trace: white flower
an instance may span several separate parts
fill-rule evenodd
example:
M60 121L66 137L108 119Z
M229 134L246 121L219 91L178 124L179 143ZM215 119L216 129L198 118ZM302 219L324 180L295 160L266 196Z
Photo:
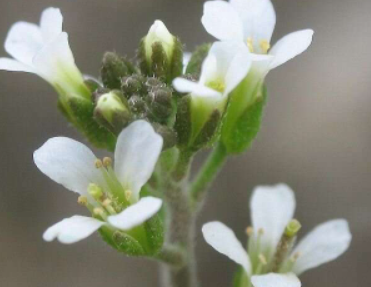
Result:
M243 267L246 280L250 280L255 287L301 287L300 281L295 277L305 271L335 259L346 251L351 241L351 236L347 221L342 219L332 220L319 225L303 239L299 243L294 249L291 244L284 254L275 274L272 270L277 258L277 251L281 251L279 243L288 224L292 220L296 204L293 191L288 186L282 184L271 187L267 186L258 187L254 190L251 200L251 209L252 227L247 230L249 237L247 252L238 240L232 230L220 222L211 222L204 225L202 231L206 242L219 252L225 255Z
M204 4L204 13L202 18L202 22L207 32L222 41L231 41L237 43L244 43L253 54L254 68L259 69L264 77L269 71L283 64L306 50L312 42L313 30L303 30L289 34L281 39L271 48L270 42L275 27L276 17L272 3L268 0L230 0L229 2L216 0L218 1L209 1Z
M73 243L85 238L104 225L124 230L129 230L141 224L158 212L162 204L160 199L152 197L139 198L141 189L150 178L162 149L163 142L162 137L155 132L149 123L141 120L133 123L121 132L118 138L115 154L114 169L111 165L112 161L108 158L104 158L103 162L97 159L90 149L84 145L69 138L59 137L50 139L34 153L34 161L38 168L51 179L71 190L80 194L79 202L90 210L94 217L75 216L65 219L49 228L44 234L44 239L50 241L56 238L63 243Z
M194 137L199 133L202 127L209 118L212 112L216 110L223 112L229 93L236 88L239 83L245 78L249 71L251 65L250 54L245 45L235 45L231 43L223 42L215 42L212 46L202 65L200 78L198 83L182 78L177 78L173 81L173 85L176 90L182 93L189 93L192 98L191 104L192 108L191 116L193 125L192 132Z
M0 70L28 72L36 74L43 78L51 84L60 92L73 96L90 96L84 84L83 78L75 63L73 55L69 46L67 33L62 31L63 18L59 9L55 8L47 8L42 13L39 27L35 24L26 22L18 22L13 25L8 33L5 43L5 51L15 59L7 58L0 58Z

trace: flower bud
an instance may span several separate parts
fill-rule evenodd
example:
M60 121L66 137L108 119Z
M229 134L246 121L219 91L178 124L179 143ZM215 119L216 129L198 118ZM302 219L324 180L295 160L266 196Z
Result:
M141 42L139 52L140 66L143 73L149 76L154 76L165 79L169 83L177 76L181 75L183 66L182 61L183 58L182 45L178 39L170 33L162 21L156 20L150 29L148 33Z
M142 93L144 89L143 84L145 80L145 77L136 74L131 76L125 77L123 77L121 81L121 89L126 97L129 98L134 94L140 94Z
M94 113L97 120L101 125L105 127L109 130L116 134L117 134L126 126L127 126L131 119L131 115L130 111L127 106L121 98L119 92L111 91L111 92L104 94L99 97L97 101L96 106Z
M126 76L133 74L135 70L134 66L126 59L113 52L106 52L103 58L102 66L101 71L101 76L104 86L110 89L121 89L121 79Z
M147 110L147 105L145 101L141 96L137 95L132 95L128 101L128 106L129 104L130 109L138 118L142 118L146 116Z
M172 105L172 91L168 88L155 88L150 92L148 94L148 98L147 96L149 109L152 115L153 116L161 122L165 122L172 113L173 112Z

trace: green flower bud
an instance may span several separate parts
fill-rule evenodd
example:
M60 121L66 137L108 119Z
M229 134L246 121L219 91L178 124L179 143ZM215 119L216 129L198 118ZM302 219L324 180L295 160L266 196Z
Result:
M121 79L126 76L133 74L135 71L135 69L131 62L124 58L113 52L106 52L103 58L102 66L101 71L101 76L104 86L110 89L121 89Z
M177 137L176 132L172 129L164 125L159 124L157 123L153 123L152 125L155 131L162 136L163 140L163 150L166 150L175 146L177 142Z
M97 100L96 107L94 113L97 120L101 125L105 127L109 130L118 135L124 127L128 125L131 119L131 114L125 101L123 101L122 96L119 92L115 91L111 91L100 96Z
M144 99L139 95L132 95L128 101L128 105L129 105L131 111L139 118L143 118L146 116L147 110L147 105Z
M168 84L177 76L181 75L183 67L182 60L183 58L182 45L178 39L169 32L163 22L156 20L150 29L148 33L141 42L138 55L140 62L140 66L143 73L149 76L154 76L166 80Z
M154 118L159 120L159 122L161 122L165 123L168 118L172 113L173 112L172 101L172 93L171 89L167 88L154 88L153 90L148 93L148 106L151 113Z
M143 93L144 89L143 82L144 84L145 79L146 78L142 76L136 74L131 76L125 77L123 77L121 81L121 88L124 94L127 98L129 98L134 94L139 94Z

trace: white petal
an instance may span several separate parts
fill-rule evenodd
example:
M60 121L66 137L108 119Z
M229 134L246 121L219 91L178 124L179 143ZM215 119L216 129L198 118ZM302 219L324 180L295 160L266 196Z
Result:
M225 90L225 94L229 94L232 90L236 88L239 83L246 77L250 69L252 64L250 54L248 48L244 45L240 45L236 52L236 53L231 61L226 74L225 79L226 86Z
M34 73L34 71L32 67L28 66L17 61L9 58L0 58L0 70L10 71L15 72L27 72Z
M222 97L221 93L195 82L182 78L177 78L173 81L173 85L175 89L179 92L184 93L191 93L193 97L194 96L205 97Z
M64 88L70 88L80 84L83 80L82 76L75 64L74 58L68 42L68 37L67 33L63 32L52 41L43 47L33 60L33 65L37 70L40 76L41 76L52 84L57 84Z
M204 9L203 16L201 20L203 25L207 32L216 38L220 40L232 40L243 41L243 29L242 22L236 10L228 3L224 1L209 1L204 4Z
M277 42L270 51L269 53L275 57L271 65L270 69L273 69L285 63L300 54L307 50L310 45L312 41L314 31L309 29L295 32L287 35Z
M336 259L348 249L352 237L349 228L347 221L342 219L339 219L326 222L318 226L303 239L294 250L292 254L298 253L299 256L293 268L293 272L299 275L300 274L307 270Z
M244 34L245 40L249 37L257 42L257 47L260 40L265 40L270 42L274 29L276 21L276 16L273 5L270 0L230 0L231 4L239 14L242 20L243 24Z
M157 134L149 123L143 120L138 120L131 124L120 133L117 141L115 153L115 173L125 189L130 189L133 194L133 200L135 201L139 199L139 193L143 185L148 181L152 174L162 149L163 141L162 137L158 134Z
M82 144L69 138L61 137L56 137L48 140L44 145L34 152L34 161L37 166L42 172L53 180L71 190L80 194L86 195L89 183L94 183L101 184L103 181L102 175L95 167L96 157L89 148Z
M293 274L292 273L284 274L268 273L270 274L262 275L252 276L251 281L254 287L301 287L301 283L299 279Z
M41 31L44 41L48 42L52 40L56 37L62 32L63 18L60 9L51 7L46 9L42 12L40 24Z
M109 216L108 221L111 225L117 228L124 230L129 230L143 223L149 219L157 213L161 208L162 204L162 200L154 197L145 197L140 199L137 203L128 207L124 211L117 215Z
M251 265L249 257L247 253L240 242L239 242L234 233L231 229L222 223L214 221L203 225L202 230L205 241L217 251L225 255L235 262L239 264L244 268L245 272L249 275L251 274Z
M16 22L10 29L7 36L5 43L5 50L13 57L20 62L30 66L32 66L32 60L36 53L41 49L44 44L41 33L40 29L37 25L25 22Z
M255 188L251 200L251 212L252 222L255 234L257 234L259 229L263 229L264 234L261 239L261 243L264 252L268 252L268 257L272 255L283 233L286 226L293 217L295 206L295 200L293 191L288 186L283 184L272 186L260 186Z
M184 52L183 55L183 62L184 70L185 70L187 66L191 59L192 55L192 53L188 52Z
M67 218L61 221L50 227L44 232L43 237L44 240L50 242L57 238L61 243L66 244L71 244L79 241L86 238L100 228L100 227L106 223L90 217L80 216L72 216L74 217Z

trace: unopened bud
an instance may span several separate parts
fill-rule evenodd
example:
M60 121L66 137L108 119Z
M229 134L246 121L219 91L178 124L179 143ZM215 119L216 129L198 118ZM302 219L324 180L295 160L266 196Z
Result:
M157 133L161 135L163 139L163 150L169 149L170 148L176 145L177 141L177 137L176 132L172 129L166 126L167 125L163 125L156 123L152 123L153 127L156 132Z
M141 43L139 52L140 64L142 72L147 75L166 79L169 82L182 73L182 59L183 57L182 46L178 39L170 33L162 21L156 20L150 29L148 33L143 39Z
M297 235L297 234L301 228L301 225L299 221L295 219L292 219L288 224L286 227L285 231L285 235L289 237L293 237Z
M146 113L147 109L147 105L145 101L141 96L137 95L133 95L128 101L128 105L129 105L131 111L136 115L141 115Z
M172 107L172 92L170 89L166 88L154 88L153 91L149 92L148 97L149 108L151 112L154 117L160 120L160 122L166 122L167 118L171 115L173 110Z
M150 91L151 90L154 88L161 88L166 86L163 82L158 79L153 77L149 77L149 79L148 77L145 83L146 88Z
M124 94L127 98L129 98L134 94L141 94L143 90L143 83L145 80L145 78L143 76L139 75L131 75L133 76L123 77L121 80L121 88Z
M107 88L112 89L121 89L121 79L126 76L130 75L135 72L134 66L126 59L113 52L106 52L104 56L101 71L101 76L103 83Z
M97 120L101 125L105 127L109 130L117 134L126 126L127 126L131 119L131 114L129 109L117 92L111 90L111 92L101 95L97 101L96 107L94 113Z

